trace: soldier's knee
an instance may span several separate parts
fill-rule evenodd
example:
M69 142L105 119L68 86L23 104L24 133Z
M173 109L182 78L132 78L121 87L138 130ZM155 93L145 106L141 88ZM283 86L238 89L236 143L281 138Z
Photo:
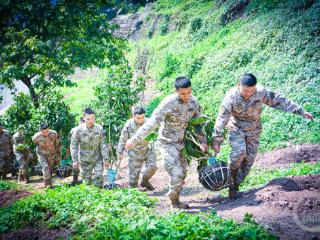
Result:
M178 182L183 181L185 175L182 169L178 168L179 169L175 169L173 170L171 175L174 180Z
M151 166L150 168L149 166L149 171L152 172L156 172L158 169L158 167L156 166Z

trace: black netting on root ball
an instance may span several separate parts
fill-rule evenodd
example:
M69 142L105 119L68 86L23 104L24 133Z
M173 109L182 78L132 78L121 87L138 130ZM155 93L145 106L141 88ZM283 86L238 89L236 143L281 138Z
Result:
M199 173L199 182L207 189L213 191L219 191L229 186L231 177L231 174L229 169L225 162L216 162L202 169Z

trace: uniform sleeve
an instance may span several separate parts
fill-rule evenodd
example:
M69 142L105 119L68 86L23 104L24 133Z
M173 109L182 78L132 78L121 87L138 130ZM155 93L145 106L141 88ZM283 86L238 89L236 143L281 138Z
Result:
M263 103L273 108L281 110L286 112L290 112L295 114L302 115L304 114L304 110L302 107L277 93L264 89L263 92Z
M128 131L128 121L124 126L121 132L121 134L119 140L118 146L117 148L118 156L122 155L124 150L125 150L125 146L126 142L128 139L129 134Z
M196 125L195 127L195 131L197 135L198 139L201 145L202 144L207 144L207 140L205 131L203 127L201 126L203 125ZM202 117L201 116L201 108L199 104L197 102L197 106L196 111L193 117L196 118Z
M71 137L70 149L71 155L73 162L74 163L80 162L79 161L79 155L78 157L79 151L79 140L78 131L74 131Z
M134 145L140 142L144 141L145 137L146 137L158 127L159 127L161 122L164 121L165 118L169 110L169 105L168 103L163 101L160 104L154 111L151 117L140 127L136 133L131 139L131 140Z
M104 162L108 161L108 149L107 145L105 141L105 132L102 128L101 130L100 143L101 156L102 154L103 160Z
M231 116L231 98L227 96L226 96L223 101L220 107L220 108L215 124L213 134L213 143L216 144L220 145L223 143L224 139L224 134L225 128Z

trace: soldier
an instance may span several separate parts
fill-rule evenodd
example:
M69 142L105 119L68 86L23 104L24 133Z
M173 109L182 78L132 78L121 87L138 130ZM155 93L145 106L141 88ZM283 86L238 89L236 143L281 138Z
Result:
M71 143L70 148L71 154L73 161L73 167L80 169L80 173L84 183L91 184L92 180L93 170L94 172L94 185L99 187L103 187L103 164L107 168L109 164L107 160L108 158L108 152L107 147L105 143L105 134L101 125L95 124L95 115L94 111L90 108L86 108L84 111L84 116L85 124L78 126L71 138Z
M261 119L261 115L263 104L267 105L274 108L300 115L308 119L313 119L312 114L304 111L302 107L276 93L266 89L261 86L257 85L256 77L252 74L245 74L241 79L237 87L232 89L227 92L221 105L220 110L215 125L213 135L213 147L215 152L220 152L220 147L224 139L223 135L226 125L229 131L229 139L232 150L230 155L229 164L231 172L231 184L229 188L229 197L232 199L236 198L240 183L244 181L252 166L258 150L260 134L262 130Z
M200 116L200 107L196 98L191 95L192 91L190 80L186 77L178 77L175 81L175 85L176 93L165 98L155 110L152 115L142 127L140 127L136 134L127 141L126 149L131 149L136 145L144 140L145 137L155 129L160 126L156 147L159 158L164 160L166 170L169 174L170 178L170 187L168 195L174 208L189 208L188 204L183 203L178 200L186 177L187 169L187 161L182 154L182 150L184 147L184 138L186 129L189 121L193 118ZM201 151L207 151L207 142L205 134L200 125L196 129L202 147Z
M71 138L74 133L78 127L84 124L84 119L85 118L81 117L79 123L79 125L71 129L70 134L69 132L68 139L71 144ZM74 185L78 183L79 169L78 167L73 167L73 179L72 184Z
M14 156L13 151L13 147L11 135L8 131L4 129L2 124L0 121L0 179L4 179L3 180L7 179L7 174L10 172L11 168L10 167L13 163Z
M29 161L28 156L29 152L25 144L26 144L25 139L23 132L23 127L24 126L20 125L17 130L17 131L13 136L13 148L16 159L19 165L19 172L18 181L25 181L26 183L30 183L30 179L28 173Z
M148 180L154 175L157 170L156 161L156 156L154 153L152 144L146 141L139 142L132 150L125 151L125 145L127 140L132 137L141 126L143 124L148 120L145 117L145 110L140 107L136 107L133 112L133 118L129 119L125 124L122 130L117 150L118 150L118 158L123 159L124 151L129 159L129 186L133 188L137 187L138 183L139 176L143 163L146 162L146 167L142 177L141 186L149 190L154 190L154 188Z
M44 123L40 125L40 132L36 133L32 138L32 141L37 145L36 150L38 161L42 167L42 171L44 180L44 187L52 187L52 182L51 178L55 166L59 165L61 160L61 146L59 137L56 131L50 130L47 124Z

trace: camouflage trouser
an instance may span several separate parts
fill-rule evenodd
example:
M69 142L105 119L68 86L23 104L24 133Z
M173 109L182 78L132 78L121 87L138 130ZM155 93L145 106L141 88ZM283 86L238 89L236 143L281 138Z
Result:
M165 168L168 173L170 178L170 182L169 191L168 195L174 195L179 196L181 191L184 184L184 181L187 175L187 161L182 155L182 150L179 150L176 145L170 144L165 144L158 142L157 143L156 147L157 153L157 157L159 157L159 160L164 160L164 164Z
M229 165L230 169L234 170L238 169L236 181L239 184L244 181L250 170L256 157L259 145L259 141L261 130L253 131L243 131L238 130L234 131L231 131L229 137L230 144L232 148L229 161Z
M103 187L103 162L101 158L100 160L96 161L94 160L80 161L80 174L82 178L84 183L89 184L93 184L98 187Z
M6 176L10 171L10 165L12 162L11 158L9 157L11 156L1 156L0 154L0 178L6 178Z
M145 162L146 164L145 169L143 173L143 179L148 180L154 175L157 170L156 161L156 156L153 150L147 152L147 156L135 157L129 158L129 162L128 166L129 170L129 186L133 187L137 187L138 183L139 177L143 163Z
M79 168L74 168L73 166L72 175L75 176L79 176L80 170Z
M45 182L45 183L51 180L51 177L54 169L55 159L50 156L40 155L38 153L38 161L42 169L43 178Z
M28 153L26 153L14 151L14 153L16 157L16 159L19 165L19 174L23 176L27 176L28 174L29 161L28 160Z

